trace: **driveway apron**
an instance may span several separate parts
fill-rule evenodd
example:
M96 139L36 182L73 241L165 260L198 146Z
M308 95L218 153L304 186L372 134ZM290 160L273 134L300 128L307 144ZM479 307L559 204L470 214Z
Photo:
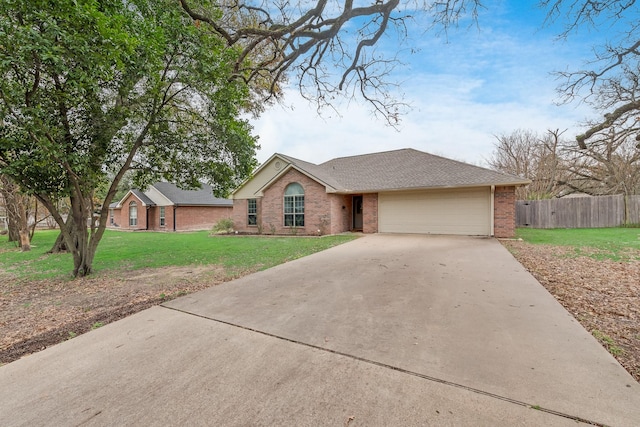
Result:
M413 235L368 235L352 242L233 281L167 303L0 368L0 425L65 424L120 424L281 425L574 425L578 422L626 426L640 424L640 386L495 239Z

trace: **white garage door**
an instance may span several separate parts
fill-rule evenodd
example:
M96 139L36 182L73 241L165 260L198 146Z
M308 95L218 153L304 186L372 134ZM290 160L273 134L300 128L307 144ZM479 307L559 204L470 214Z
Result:
M379 232L446 234L471 235L491 235L491 211L490 188L485 188L436 190L432 191L380 193L378 201L379 227Z

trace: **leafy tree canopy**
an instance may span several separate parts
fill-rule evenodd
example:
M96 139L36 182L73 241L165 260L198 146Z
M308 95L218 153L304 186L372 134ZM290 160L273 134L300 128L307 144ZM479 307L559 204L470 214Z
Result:
M76 274L83 275L90 271L93 255L106 225L107 210L103 209L98 225L91 221L94 190L109 181L104 203L111 203L120 179L128 170L133 171L135 183L141 186L158 179L165 179L192 188L203 178L212 184L217 195L224 196L255 168L256 141L246 120L239 118L243 108L250 102L248 85L230 78L238 50L227 46L217 35L194 24L174 0L118 0L34 1L8 0L0 3L0 67L3 77L0 83L0 172L6 174L43 202L56 218L66 242L74 254ZM56 210L55 199L70 196L75 230Z

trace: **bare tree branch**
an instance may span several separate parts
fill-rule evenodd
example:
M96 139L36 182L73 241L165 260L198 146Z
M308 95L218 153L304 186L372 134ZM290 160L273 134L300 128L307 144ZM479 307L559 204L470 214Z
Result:
M616 109L611 113L605 114L604 121L590 128L584 133L577 136L576 137L578 144L581 149L586 149L587 146L585 141L601 131L608 129L625 114L638 110L640 110L640 101L636 101L624 105Z
M242 49L234 65L235 77L244 80L256 93L266 93L267 99L278 95L283 83L292 74L296 74L298 86L305 97L326 103L331 94L343 92L348 84L358 87L357 92L374 105L374 109L392 123L396 120L395 112L401 104L386 92L387 84L371 84L380 74L385 75L389 59L367 55L365 51L374 47L391 27L406 32L403 21L412 16L400 9L409 5L398 0L373 0L369 5L354 7L353 0L330 3L326 0L301 0L297 3L256 0L223 0L217 4L219 11L211 11L196 7L196 0L180 0L183 9L194 21L207 24L227 42L227 46ZM424 4L422 11L429 15L434 23L446 28L465 16L477 17L477 9L482 6L480 0L448 0ZM358 27L348 29L347 24Z

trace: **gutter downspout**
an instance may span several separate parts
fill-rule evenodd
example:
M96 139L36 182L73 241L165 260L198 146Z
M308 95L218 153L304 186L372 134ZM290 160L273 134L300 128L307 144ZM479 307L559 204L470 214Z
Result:
M146 226L145 230L148 231L149 229L149 214L150 206L147 205L146 208Z
M175 233L177 224L176 221L176 215L177 205L174 204L173 207L173 230Z
M495 229L494 231L495 225L495 185L491 185L490 211L490 236L493 237L495 236Z

